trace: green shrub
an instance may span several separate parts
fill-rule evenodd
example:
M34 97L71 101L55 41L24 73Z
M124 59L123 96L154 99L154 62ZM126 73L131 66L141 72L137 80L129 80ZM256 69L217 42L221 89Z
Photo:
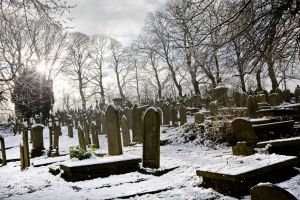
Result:
M91 157L92 153L91 150L85 151L84 150L79 147L81 146L71 146L69 149L70 158L78 158L80 160L86 159Z

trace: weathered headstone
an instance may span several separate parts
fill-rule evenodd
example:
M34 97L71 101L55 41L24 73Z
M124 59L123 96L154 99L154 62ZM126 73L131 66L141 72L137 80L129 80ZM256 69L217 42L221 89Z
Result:
M256 100L256 98L254 96L250 95L249 95L247 99L247 113L250 118L257 118L257 114L256 111L258 110L258 106Z
M209 109L212 116L218 115L218 107L216 102L214 101L209 104Z
M295 99L297 103L300 103L300 88L298 84L297 87L295 89L294 93Z
M138 109L138 105L136 103L133 107L132 112L132 137L133 135L132 141L135 142L139 142L139 139L140 127L138 123L139 121Z
M178 121L177 110L173 105L171 108L171 117L172 127L178 127Z
M170 118L169 114L170 116L170 112L169 105L167 103L163 103L162 107L163 117L163 125L167 125L168 126L170 122Z
M122 117L121 126L122 132L123 146L125 147L129 146L131 142L130 140L130 136L128 124L127 118L123 115Z
M289 89L285 89L284 91L283 89L283 101L288 102L290 102L290 93L291 93Z
M253 155L255 152L253 147L248 146L246 142L239 142L234 146L232 148L233 155L235 155L240 156L238 155L246 156Z
M234 93L234 103L236 107L241 107L241 94L239 92L235 92L237 93Z
M44 147L43 136L43 132L44 126L40 124L35 124L31 129L32 134L33 138L32 143L31 156L33 157L37 157L42 155L45 148Z
M118 112L115 108L114 106L110 105L107 108L105 115L107 127L107 131L108 147L108 151L109 155L120 155L123 153L122 150L122 146L121 141L119 120L118 116Z
M78 132L79 145L82 150L86 151L86 146L85 142L84 133L81 125L79 124L77 128Z
M213 99L216 100L218 105L225 106L227 105L227 94L228 88L225 86L226 85L220 82L213 90Z
M241 94L240 100L241 98L241 107L246 107L247 105L247 100L248 96L247 93L243 92Z
M159 114L157 109L153 107L149 107L146 111L143 122L144 122L144 127L143 134L144 132L143 143L143 157L142 166L145 168L159 168L160 166L160 131Z
M204 123L204 115L201 113L195 113L194 118L195 123L201 124Z
M264 200L268 199L275 200L297 200L297 198L287 191L280 187L272 184L273 183L261 183L251 188L250 192L251 196L251 200Z
M54 155L54 156L58 156L59 154L59 137L61 133L61 126L60 128L59 123L56 122L53 128L53 149L55 150Z
M193 106L199 108L201 108L201 104L202 106L201 101L201 96L199 95L195 95L197 96L193 96Z
M186 115L187 110L185 106L181 106L179 110L180 122L180 126L184 125L187 121L187 113Z
M241 142L245 141L249 146L255 146L258 141L258 139L252 127L252 125L248 119L246 118L237 118L233 120L231 124L233 132L233 135L235 139L237 142Z
M277 88L275 91L275 93L279 94L278 95L278 99L280 105L283 101L283 93L281 89Z
M95 121L92 121L91 124L91 130L92 140L93 146L94 144L96 148L100 148L99 141L99 139L97 131L97 126Z
M269 95L269 102L270 106L278 106L280 103L279 99L279 95L277 93L273 93Z
M256 98L257 103L263 103L267 102L267 99L265 94L258 94L257 93Z
M25 169L24 154L24 148L22 144L20 144L20 162L21 170Z
M29 147L28 136L27 123L23 123L22 134L23 145L24 165L25 168L30 166L30 162Z

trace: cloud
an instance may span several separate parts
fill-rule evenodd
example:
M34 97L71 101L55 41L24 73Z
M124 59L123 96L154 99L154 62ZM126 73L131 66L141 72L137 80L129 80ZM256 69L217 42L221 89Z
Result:
M95 33L104 34L112 37L123 42L128 43L132 39L138 35L143 26L145 18L149 12L152 12L160 8L164 4L166 0L99 0L70 0L69 3L72 4L77 4L77 7L72 10L70 15L74 19L71 23L72 26L75 26L74 31L79 31L90 35Z

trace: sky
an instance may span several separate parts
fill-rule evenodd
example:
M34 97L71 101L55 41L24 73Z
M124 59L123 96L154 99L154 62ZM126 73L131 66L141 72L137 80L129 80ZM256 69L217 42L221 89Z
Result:
M76 4L77 6L71 10L70 16L72 19L70 25L74 26L73 30L82 32L89 35L98 33L106 35L114 38L124 43L128 43L138 35L142 28L144 23L145 18L149 12L152 12L162 7L166 0L68 0L68 3L72 5Z

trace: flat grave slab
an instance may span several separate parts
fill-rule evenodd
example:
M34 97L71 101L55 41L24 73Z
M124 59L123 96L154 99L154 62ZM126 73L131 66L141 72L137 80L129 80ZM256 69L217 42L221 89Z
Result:
M223 162L210 166L199 168L196 172L197 175L203 177L202 187L210 187L222 193L227 195L238 196L242 195L249 194L250 188L257 184L261 182L267 182L283 180L286 178L296 174L297 173L293 168L298 162L297 157L293 156L288 156L272 154L271 155L259 154L253 154L255 155L245 157L241 156L233 156L228 159L227 162Z
M269 145L268 150L269 153L274 153L284 155L300 156L300 137L291 137L293 138L288 138L280 139L265 141L257 143L256 147L259 148L264 148L268 145Z
M62 176L65 180L70 181L77 181L91 179L98 177L106 177L111 175L128 173L139 170L139 163L143 160L140 158L135 156L129 155L120 155L118 156L112 156L94 159L90 159L78 161L68 161L64 162L60 165L60 169L64 171L63 172Z

